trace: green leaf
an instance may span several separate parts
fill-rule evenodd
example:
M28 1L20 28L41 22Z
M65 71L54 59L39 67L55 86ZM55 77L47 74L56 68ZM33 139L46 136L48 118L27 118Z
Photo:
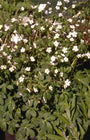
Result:
M61 136L63 136L62 133L63 132L54 125L53 126L57 133Z
M30 137L34 138L35 137L35 133L34 130L30 129L27 131L29 131Z
M7 89L12 90L13 89L13 85L9 85L8 84Z
M65 140L63 137L55 135L49 134L47 134L46 137L47 137L51 140Z
M29 119L31 118L31 111L29 109L26 113L26 118Z
M54 115L56 116L66 124L70 126L70 122L63 116L58 113L55 112Z
M51 123L46 121L46 124L48 133L51 133L52 131L52 125L50 124Z
M81 137L81 140L82 140L85 133L85 132L81 125L79 124L78 123L81 135L80 139Z
M80 99L82 107L82 111L83 111L86 118L88 118L87 115L86 107L85 104L82 99Z
M36 112L33 110L30 111L30 112L33 117L36 117Z

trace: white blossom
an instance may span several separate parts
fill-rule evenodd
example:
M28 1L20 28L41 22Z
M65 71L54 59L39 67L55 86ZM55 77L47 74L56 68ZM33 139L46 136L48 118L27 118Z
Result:
M78 47L79 46L73 46L73 49L71 49L75 52L77 52L79 50Z
M63 77L63 72L60 72L60 76Z
M40 4L38 8L38 12L41 12L45 9L46 5L47 4Z
M6 32L7 31L10 29L10 28L11 27L5 24L4 26Z
M25 8L22 6L21 9L21 11L24 11Z
M68 58L66 57L64 57L64 62L68 62Z
M53 43L55 47L58 47L59 43L58 41L54 41Z
M54 71L56 75L58 73L58 69L56 69Z
M46 50L46 52L50 53L52 51L51 47L48 47Z
M7 66L5 65L1 65L0 67L3 71L3 69L7 69Z
M47 69L45 69L45 73L48 74L50 73L50 71L47 67Z
M10 72L13 72L16 68L13 64L9 69Z
M25 48L23 46L20 50L21 53L25 52Z
M58 6L54 7L57 9L55 10L60 10L60 7Z
M87 59L90 59L90 53L88 51L85 55L89 58Z
M11 41L15 43L16 45L19 41L19 35L17 34L13 35L15 34L12 34Z
M30 67L26 67L25 70L26 71L30 71L31 68Z
M24 76L23 74L20 78L19 76L19 82L23 82L24 80Z
M60 2L59 0L57 3L58 6L61 6L62 4L61 0Z
M30 59L33 63L35 60L36 59L32 56L31 55Z
M68 88L66 87L70 86L71 82L71 80L70 82L68 78L66 81L65 79L64 88Z
M50 90L51 90L52 92L53 88L50 84L49 89Z
M72 8L75 8L76 5L74 4L72 4Z
M2 29L3 25L0 25L0 31Z
M63 53L67 53L68 51L68 50L65 46L62 50Z
M56 58L55 56L52 56L51 59L52 62L54 62Z
M37 93L38 91L39 90L35 87L33 87L34 92Z

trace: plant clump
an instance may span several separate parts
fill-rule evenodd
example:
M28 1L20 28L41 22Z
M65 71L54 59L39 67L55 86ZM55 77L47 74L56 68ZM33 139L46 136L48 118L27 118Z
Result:
M77 3L73 3L69 10L67 7L69 0L65 0L61 1L57 1L55 9L56 12L52 14L52 9L49 2L45 4L34 5L28 1L15 4L11 5L10 3L6 2L0 2L0 69L0 126L5 132L7 129L10 134L16 133L16 140L20 139L25 140L30 137L37 137L38 140L73 140L82 140L87 129L90 123L90 104L89 106L90 96L89 94L90 90L90 71L89 67L90 51L89 44L90 46L89 33L90 33L89 26L89 8L84 8L78 11L78 7ZM3 18L2 15L6 15Z

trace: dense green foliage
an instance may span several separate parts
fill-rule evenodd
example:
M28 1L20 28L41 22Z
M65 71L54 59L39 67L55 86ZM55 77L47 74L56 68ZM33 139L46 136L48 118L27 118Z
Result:
M52 15L52 8L50 8L50 4L40 6L40 5L35 6L29 1L22 2L9 4L6 0L2 2L0 2L0 128L4 131L8 130L10 134L16 133L16 140L27 140L28 137L37 137L38 140L83 140L84 135L87 130L90 123L90 51L89 44L90 46L89 32L90 34L89 25L89 17L90 13L89 10L90 6L88 1L84 3L85 7L82 7L82 5L74 4L68 9L65 8L68 4L63 1L58 3L54 11L56 12Z

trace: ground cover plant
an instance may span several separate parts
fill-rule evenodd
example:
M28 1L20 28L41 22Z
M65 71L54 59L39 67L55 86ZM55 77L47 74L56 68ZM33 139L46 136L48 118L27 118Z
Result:
M89 49L90 42L89 35L90 31L89 26L89 16L90 12L89 11L90 5L88 1L84 2L79 5L74 2L69 9L67 9L68 3L69 5L69 0L65 0L61 1L57 1L57 5L55 7L55 13L52 14L53 11L48 1L46 4L35 5L29 1L11 4L6 1L0 2L0 128L4 131L8 130L9 134L15 134L17 140L26 140L31 137L35 137L39 140L82 140L90 124L90 47Z

